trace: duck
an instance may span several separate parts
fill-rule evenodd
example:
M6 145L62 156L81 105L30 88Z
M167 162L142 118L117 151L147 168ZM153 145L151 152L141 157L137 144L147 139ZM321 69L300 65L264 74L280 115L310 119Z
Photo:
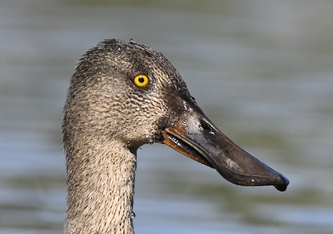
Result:
M278 191L285 191L289 183L287 178L241 148L220 131L204 113L190 93L180 74L164 55L148 46L138 43L133 40L127 41L115 39L106 39L87 51L80 59L71 78L64 109L63 128L63 145L66 156L67 188L68 186L66 220L64 230L65 234L104 233L130 234L134 233L133 220L133 200L138 148L145 144L161 143L198 162L214 169L225 179L237 185L250 186L273 185Z

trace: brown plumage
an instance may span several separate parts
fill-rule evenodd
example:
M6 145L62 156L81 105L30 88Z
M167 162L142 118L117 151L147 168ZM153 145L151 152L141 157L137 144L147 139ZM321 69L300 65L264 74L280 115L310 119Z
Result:
M132 42L126 42L119 40L106 40L85 53L79 62L71 80L64 109L63 136L64 147L66 152L68 185L66 233L118 233L134 233L132 217L133 199L137 148L144 144L156 142L165 143L180 152L204 164L214 168L224 177L234 183L244 185L274 185L280 190L284 190L289 182L282 175L269 168L243 151L222 134L209 120L202 112L190 94L184 82L178 72L164 56L149 47ZM224 141L223 147L216 146L217 153L200 138ZM145 75L149 81L147 85L141 87L136 84L134 80L137 75ZM244 160L256 165L252 171L242 164Z

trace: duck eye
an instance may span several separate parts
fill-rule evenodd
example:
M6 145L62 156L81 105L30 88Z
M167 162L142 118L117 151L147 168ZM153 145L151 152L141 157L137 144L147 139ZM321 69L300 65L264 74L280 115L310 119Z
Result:
M134 81L137 86L142 87L146 86L147 85L149 81L147 76L143 75L139 75L135 77Z

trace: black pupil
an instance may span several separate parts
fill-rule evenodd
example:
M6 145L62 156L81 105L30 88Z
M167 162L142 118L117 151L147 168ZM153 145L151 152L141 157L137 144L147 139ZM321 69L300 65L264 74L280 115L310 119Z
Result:
M142 77L139 77L139 82L142 83L146 80Z

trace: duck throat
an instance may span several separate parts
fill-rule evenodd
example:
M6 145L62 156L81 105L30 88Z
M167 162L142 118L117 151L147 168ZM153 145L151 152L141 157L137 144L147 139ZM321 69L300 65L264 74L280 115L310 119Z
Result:
M73 151L67 152L68 195L67 200L67 220L65 229L65 233L70 234L98 233L102 234L106 233L129 234L134 233L132 215L133 217L133 202L134 186L136 163L136 150L131 151L122 144L112 143L104 144L95 142L95 144L86 145Z

